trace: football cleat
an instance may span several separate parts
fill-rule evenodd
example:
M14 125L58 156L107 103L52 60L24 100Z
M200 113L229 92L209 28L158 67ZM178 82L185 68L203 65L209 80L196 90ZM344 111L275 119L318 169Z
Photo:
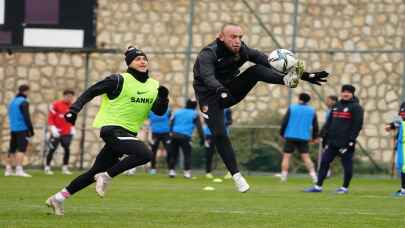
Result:
M191 176L191 171L189 170L184 170L184 174L183 174L185 178L190 179L191 179L192 175Z
M63 202L60 202L55 199L54 196L52 196L48 198L45 203L46 203L47 206L52 208L55 215L61 216L64 215L64 209Z
M232 177L234 181L238 191L242 193L243 193L247 192L250 188L249 184L247 182L243 176L239 173L237 173L232 176Z
M14 174L12 169L6 169L4 175L5 176L13 176Z
M322 188L320 187L314 186L309 188L308 188L304 190L304 192L311 193L318 193L322 192Z
M22 170L19 171L16 171L15 176L24 177L31 177L33 176L27 173Z
M136 169L137 168L131 168L133 169L126 170L124 173L125 175L130 176L135 175Z
M341 187L339 188L335 191L337 194L348 194L349 192L347 188Z
M295 67L286 74L283 79L285 85L291 88L295 88L297 87L302 76L304 72L304 66L302 61L298 61L298 62Z
M231 179L232 178L232 174L231 176L230 172L227 172L225 176L224 175L224 179Z
M69 170L67 166L63 166L62 169L62 174L67 175L72 175L73 173Z
M109 184L110 183L112 178L105 172L101 173L99 173L94 176L94 178L96 181L96 191L97 193L100 197L104 197L106 193L107 188Z
M168 177L169 176L171 178L177 177L176 176L176 171L172 169L170 170L169 171Z
M399 190L393 194L395 195L393 196L400 197L405 197L405 192L401 190Z

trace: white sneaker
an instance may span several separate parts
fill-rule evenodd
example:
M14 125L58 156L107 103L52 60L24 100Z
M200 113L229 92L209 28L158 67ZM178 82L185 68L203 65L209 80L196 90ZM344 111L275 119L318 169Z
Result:
M72 175L73 173L69 170L67 166L63 166L62 169L62 174L67 175Z
M169 171L168 177L169 176L171 178L177 177L176 176L176 171L172 169L170 170Z
M191 172L190 170L184 170L184 177L188 179L190 179L192 177Z
M231 176L230 172L227 172L225 176L224 175L224 179L231 179L232 178L232 174Z
M64 209L63 202L60 202L55 199L53 195L46 200L46 204L47 206L52 208L55 215L61 216L64 215Z
M48 175L52 175L55 173L52 172L50 167L49 166L45 166L44 171L45 174Z
M19 171L16 171L15 176L24 177L31 177L33 176L27 173L22 170Z
M104 197L108 186L111 181L112 178L105 172L101 173L99 173L94 176L94 177L96 181L96 190L97 194L101 197Z
M215 177L210 173L206 173L205 177L208 179L212 179Z
M274 176L280 178L281 183L282 182L286 182L287 180L287 176L284 175L280 173L276 173L278 174L274 174Z
M135 175L136 169L137 168L133 168L131 169L130 169L126 171L125 170L125 175L130 176Z
M12 169L6 169L4 175L7 176L13 176L14 174Z
M238 172L239 173L234 174L233 177L232 177L235 182L235 184L239 192L243 193L247 192L250 188L249 184L248 184L243 176Z

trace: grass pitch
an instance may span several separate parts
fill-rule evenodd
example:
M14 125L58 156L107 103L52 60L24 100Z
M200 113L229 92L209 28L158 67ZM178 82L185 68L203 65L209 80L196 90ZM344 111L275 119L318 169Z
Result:
M114 179L105 198L101 199L97 196L92 185L65 201L65 216L59 217L50 214L50 210L44 203L48 196L64 187L75 176L64 176L59 173L52 176L46 176L39 171L32 171L33 178L4 177L2 172L0 178L0 227L139 227L143 228L154 227L167 227L180 228L205 227L209 228L226 227L238 228L259 227L392 227L405 227L405 198L396 198L391 195L399 187L399 180L354 178L349 195L337 195L333 193L342 181L340 176L326 180L323 193L303 193L303 189L312 185L309 178L290 178L287 183L280 183L276 178L268 176L248 176L247 179L251 186L251 191L245 194L236 192L232 180L226 180L222 183L216 183L197 175L197 179L189 180L179 177L171 180L164 175L151 176L138 173L134 176L120 176ZM209 186L216 189L212 191L204 191L203 188Z

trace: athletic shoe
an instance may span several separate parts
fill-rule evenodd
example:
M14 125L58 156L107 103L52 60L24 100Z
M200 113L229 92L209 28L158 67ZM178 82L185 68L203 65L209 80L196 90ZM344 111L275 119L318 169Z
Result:
M298 61L297 66L296 64L295 69L290 70L283 78L284 84L289 87L292 88L296 88L298 85L304 71L304 66L302 62L300 61Z
M4 175L7 176L13 176L14 174L12 169L6 169Z
M336 192L338 194L348 194L349 192L347 188L341 187L337 189Z
M205 177L208 179L212 179L215 177L210 173L206 173Z
M191 176L191 171L189 170L184 170L184 177L188 179L191 179L192 175Z
M224 175L224 179L231 179L232 178L232 174L231 176L230 172L227 172L225 176Z
M171 178L177 177L176 176L176 171L172 169L170 170L169 171L168 177L169 176Z
M63 166L62 169L62 174L67 175L72 175L73 173L69 170L67 166Z
M276 173L278 174L274 174L274 176L280 178L281 183L282 182L286 182L287 180L287 176L282 175L281 173Z
M101 197L104 197L108 186L111 181L112 178L105 172L101 173L99 173L94 176L94 177L96 181L96 190L97 194Z
M318 193L322 192L322 188L317 186L313 186L313 187L308 188L304 190L304 192L311 193Z
M126 171L125 172L124 174L128 176L130 176L135 175L136 169L137 168L134 168L130 169Z
M404 192L400 190L399 190L393 194L395 195L393 196L400 197L405 197L405 192Z
M47 206L52 208L55 215L61 216L64 215L64 209L63 202L60 202L55 199L54 196L52 196L48 198L45 203L46 203Z
M156 175L157 172L156 169L150 169L149 172L150 175Z
M239 173L234 174L233 177L232 177L239 192L243 193L247 192L250 188L249 184L247 182L243 176L238 172Z
M33 176L27 173L22 170L19 171L16 171L15 176L24 177L31 177Z
M69 170L62 170L62 174L67 175L72 175L73 173Z
M53 175L54 174L53 171L52 171L49 169L45 169L44 171L45 175Z

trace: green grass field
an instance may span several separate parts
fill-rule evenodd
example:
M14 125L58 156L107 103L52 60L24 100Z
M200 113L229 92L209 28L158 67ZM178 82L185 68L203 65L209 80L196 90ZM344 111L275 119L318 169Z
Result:
M115 178L105 198L101 199L97 196L92 185L65 201L65 216L59 217L50 214L50 209L44 205L46 197L65 186L73 177L59 175L47 176L38 171L32 171L34 178L0 177L0 227L145 227L171 227L175 228L186 227L233 227L340 227L405 227L405 198L392 197L393 192L398 189L399 181L386 179L366 179L354 178L350 194L346 195L337 195L332 192L339 186L341 178L337 177L326 181L323 193L312 194L301 191L311 185L309 178L290 178L287 183L280 183L276 178L269 176L248 176L247 178L252 188L250 192L243 194L236 192L232 181L226 180L222 183L214 183L200 176L193 180L187 180L181 177L170 179L163 175L151 176L138 173L134 176L122 176ZM213 186L216 191L202 191L205 186Z

